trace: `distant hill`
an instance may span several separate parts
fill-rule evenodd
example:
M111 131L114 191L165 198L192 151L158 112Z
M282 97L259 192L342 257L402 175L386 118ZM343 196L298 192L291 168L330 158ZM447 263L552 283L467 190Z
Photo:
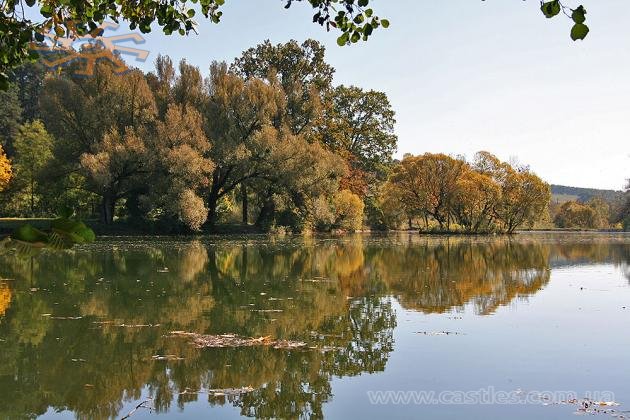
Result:
M621 191L586 188L573 187L551 184L552 202L561 203L568 201L574 200L582 202L588 201L591 197L600 197L606 201L611 203L616 202L622 198L624 193Z

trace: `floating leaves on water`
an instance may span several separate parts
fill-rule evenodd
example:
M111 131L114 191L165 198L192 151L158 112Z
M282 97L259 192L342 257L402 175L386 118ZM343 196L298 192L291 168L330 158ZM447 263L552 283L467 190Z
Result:
M229 348L242 347L265 346L273 347L275 349L304 349L308 347L306 343L297 341L283 340L275 340L268 336L256 338L252 338L242 337L234 334L216 335L205 335L181 331L173 331L169 333L173 337L185 337L189 338L194 346L198 348Z

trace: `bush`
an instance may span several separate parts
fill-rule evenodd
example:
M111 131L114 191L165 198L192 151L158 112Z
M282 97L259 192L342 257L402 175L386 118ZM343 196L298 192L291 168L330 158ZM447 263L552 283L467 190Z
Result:
M363 223L364 204L360 197L348 190L343 190L335 194L333 201L335 212L335 227L343 230L354 231L361 230Z

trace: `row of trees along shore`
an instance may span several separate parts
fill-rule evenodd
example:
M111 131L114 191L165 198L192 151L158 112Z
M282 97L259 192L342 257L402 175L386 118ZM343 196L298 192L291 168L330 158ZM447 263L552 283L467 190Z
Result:
M183 60L176 66L168 56L158 56L153 73L134 69L118 75L119 57L97 63L93 77L72 78L73 66L51 73L35 62L15 69L8 91L0 92L0 122L4 152L0 158L0 211L3 216L49 217L59 208L72 207L82 219L100 218L102 224L122 223L127 226L164 232L211 230L224 223L252 225L261 230L280 228L293 231L342 229L348 230L396 228L408 225L425 230L475 232L512 232L517 228L529 227L548 214L550 187L527 168L512 166L483 151L471 161L441 154L407 155L400 161L392 159L396 149L395 114L385 93L332 83L335 70L325 60L325 48L314 40L273 45L267 41L242 53L233 63L212 62L205 79L200 69Z

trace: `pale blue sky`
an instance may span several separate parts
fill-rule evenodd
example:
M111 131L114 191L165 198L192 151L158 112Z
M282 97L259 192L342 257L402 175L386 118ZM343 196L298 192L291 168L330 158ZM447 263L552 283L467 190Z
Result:
M286 11L281 0L226 0L222 22L217 26L200 18L197 37L164 36L159 30L147 36L143 47L151 51L147 63L134 63L148 71L158 53L170 55L175 61L183 58L201 67L205 74L211 60L231 61L243 50L268 38L274 43L311 38L321 41L327 48L327 61L336 68L335 82L379 90L387 93L397 114L398 157L405 153L441 152L471 156L478 150L489 150L505 160L515 157L549 182L576 186L621 189L630 175L630 34L627 21L630 14L629 0L583 1L588 11L587 20L592 30L585 42L575 43L569 39L570 20L562 15L550 20L543 18L537 0L451 0L447 1L403 0L372 0L372 8L392 22L389 29L376 31L370 42L342 48L336 45L336 33L328 33L310 22L311 10L306 4L296 3ZM577 5L577 1L566 0L566 4Z

